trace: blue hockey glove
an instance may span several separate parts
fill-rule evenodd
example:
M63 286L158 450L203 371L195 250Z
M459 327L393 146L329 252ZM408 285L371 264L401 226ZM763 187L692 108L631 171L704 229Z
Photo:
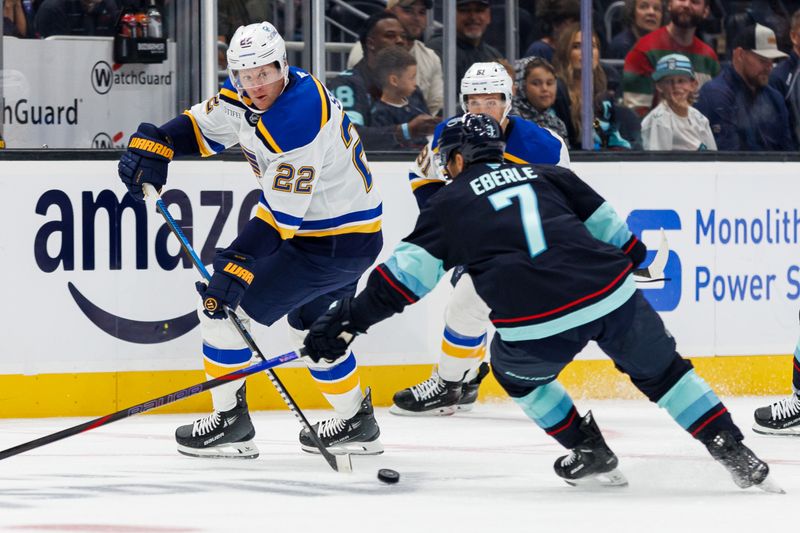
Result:
M334 303L328 311L314 322L310 328L309 332L304 341L307 356L315 362L319 362L322 358L331 362L346 355L349 346L356 335L366 332L367 328L356 323L353 319L351 311L352 297L347 297ZM348 339L342 338L343 333L349 334Z
M174 149L170 138L155 126L148 123L141 123L137 131L130 138L127 149L120 159L118 166L118 171L120 178L127 188L129 192L137 201L144 201L144 194L142 188L142 183L150 183L159 190L166 183L168 166L174 155Z
M236 309L254 278L253 269L256 260L251 256L231 250L225 250L218 253L213 263L214 267L214 272L208 284L201 282L196 282L196 288L203 301L204 314L212 319L223 319L227 317L223 308Z

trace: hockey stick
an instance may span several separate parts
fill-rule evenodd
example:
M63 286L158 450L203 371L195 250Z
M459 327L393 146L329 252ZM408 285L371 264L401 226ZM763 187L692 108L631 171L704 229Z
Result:
M648 267L634 270L633 275L646 279L639 282L647 283L665 280L664 275L664 269L668 260L669 254L669 245L663 228L661 228L661 241L655 257Z
M34 440L0 451L0 460L52 443L83 432L89 431L116 421L136 415L189 397L225 384L271 368L298 358L298 353L293 351L268 360L263 360L253 365L202 383L158 397L120 411L115 412Z
M350 454L334 455L329 452L283 384L273 370L266 369L267 375L287 406L299 420L303 428L308 432L313 443L334 471L352 472L352 466ZM211 276L203 263L175 220L171 215L156 189L150 183L143 183L143 190L147 199L155 199L157 209L165 220L171 232L175 235L184 251L189 255L193 264L206 281L210 281ZM241 320L233 310L223 306L227 318L231 320L237 331L248 347L262 362L265 358Z

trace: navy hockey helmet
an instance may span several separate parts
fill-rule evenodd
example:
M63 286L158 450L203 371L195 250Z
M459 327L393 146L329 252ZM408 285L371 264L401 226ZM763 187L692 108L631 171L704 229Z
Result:
M464 159L465 166L479 162L503 163L506 143L503 138L503 132L498 122L491 117L483 114L472 114L468 113L460 117L453 118L446 124L439 137L437 148L437 163L443 174L454 152L460 153Z

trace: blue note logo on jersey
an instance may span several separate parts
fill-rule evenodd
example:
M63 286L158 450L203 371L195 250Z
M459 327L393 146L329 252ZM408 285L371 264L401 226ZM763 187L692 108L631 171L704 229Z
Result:
M670 280L663 283L663 288L649 288L645 283L638 286L656 311L671 311L677 308L681 299L682 279L682 273L680 256L674 250L670 249L667 263L663 274ZM677 212L672 210L633 210L627 218L627 223L631 231L642 239L644 231L658 231L661 227L666 231L668 238L670 230L681 230L681 221ZM648 250L645 266L655 257L656 250Z

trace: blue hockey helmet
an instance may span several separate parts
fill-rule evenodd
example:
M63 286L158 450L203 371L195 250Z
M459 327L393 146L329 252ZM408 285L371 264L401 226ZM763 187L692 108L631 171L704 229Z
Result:
M442 172L446 173L446 167L455 152L462 154L465 166L479 162L500 163L504 161L505 143L502 130L498 122L489 115L468 113L462 116L451 119L444 127L439 137L437 148L437 164Z

